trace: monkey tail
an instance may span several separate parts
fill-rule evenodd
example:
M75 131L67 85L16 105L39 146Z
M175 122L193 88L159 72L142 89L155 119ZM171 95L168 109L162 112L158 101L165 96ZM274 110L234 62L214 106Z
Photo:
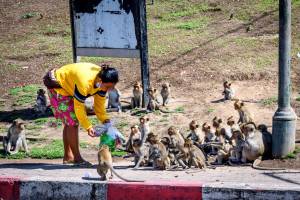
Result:
M259 170L285 170L285 168L273 168L263 167L257 166L261 163L262 159L260 156L259 158L258 158L253 162L252 167L253 168Z
M127 179L118 174L113 167L114 166L109 165L110 170L119 178L124 181L129 182L146 182L143 180L135 180Z

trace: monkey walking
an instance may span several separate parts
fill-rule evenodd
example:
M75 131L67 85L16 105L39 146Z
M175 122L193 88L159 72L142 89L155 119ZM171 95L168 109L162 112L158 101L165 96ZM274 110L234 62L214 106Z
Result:
M145 182L141 180L132 180L124 178L116 172L114 168L113 167L112 157L108 146L106 145L102 145L99 150L98 153L98 162L97 171L100 176L100 180L103 181L107 180L107 174L109 169L111 173L110 179L113 178L113 174L114 174L119 178L124 181L129 182Z
M29 152L28 150L28 146L26 141L25 130L24 122L22 120L16 119L18 120L14 120L13 123L8 130L8 134L3 139L3 144L4 150L6 154L15 154L19 152L19 150L23 150L22 149L27 153Z
M39 115L45 115L47 108L47 99L45 93L46 93L44 89L39 89L37 92L36 104L34 106L34 111Z
M171 85L170 84L166 82L167 83L163 83L162 86L160 94L161 94L163 100L163 104L162 105L164 106L169 103L170 98L170 94L171 90L170 89Z

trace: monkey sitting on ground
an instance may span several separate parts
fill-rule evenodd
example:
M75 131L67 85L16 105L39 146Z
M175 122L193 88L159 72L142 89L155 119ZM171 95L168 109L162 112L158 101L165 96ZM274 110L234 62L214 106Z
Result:
M150 134L149 118L147 117L141 117L140 120L139 129L141 133L141 136L140 145L137 140L136 143L136 145L135 150L134 150L136 154L139 158L138 158L136 163L134 169L137 169L140 165L141 163L144 159L145 155L144 155L146 150L144 149L145 143L147 139L149 132Z
M133 86L133 96L131 100L131 107L132 109L137 108L141 108L142 106L143 89L141 83L139 82L135 82L135 84Z
M189 138L193 141L193 144L197 146L198 148L202 148L199 146L202 145L205 141L205 134L198 129L199 127L199 126L195 120L192 120L189 125L190 132L188 136L186 137Z
M111 154L107 145L102 145L99 150L98 153L98 162L97 171L100 176L100 180L103 181L107 180L107 174L109 169L111 173L110 179L113 178L113 174L114 174L119 178L124 181L129 182L145 182L143 181L135 180L131 180L124 178L117 173L113 167L113 163Z
M44 89L39 89L37 92L36 104L34 106L34 110L37 114L38 115L45 115L47 108L47 99L45 93L46 93Z
M139 130L139 127L136 125L131 127L131 131L128 139L125 145L125 150L130 153L131 153L135 152L133 150L133 140L137 139L141 139L141 134Z
M237 100L236 100L234 104L234 109L238 111L239 115L238 125L240 123L246 123L253 122L253 117L252 115L247 108L244 103L244 102Z
M231 88L231 83L230 83L227 81L226 80L223 84L224 89L222 94L224 95L224 99L226 100L230 100L233 99L234 95L235 95L235 91Z
M202 169L206 168L205 157L205 156L201 149L200 149L194 145L191 139L185 139L184 148L180 157L182 157L180 158L186 157L188 161L188 167L191 168L191 166Z
M229 164L232 165L232 163L239 163L241 162L243 146L245 140L244 136L239 127L233 126L232 129L232 139L231 137L232 144L233 148L232 146L231 156L229 158Z
M150 147L149 144L145 143L147 144L142 145L142 143L141 139L134 139L132 142L132 147L135 155L134 160L135 168L133 169L136 169L141 166L148 166L152 163L149 159L149 151ZM136 167L137 166L139 167Z
M156 88L152 87L149 87L147 91L149 96L149 101L147 106L147 110L152 111L158 110L162 112L163 113L175 113L172 111L168 111L161 108L158 102L157 97L157 92Z
M267 170L284 170L281 168L269 168L257 166L261 163L263 155L264 157L269 152L271 147L269 143L263 141L268 141L268 138L264 139L264 137L268 137L261 132L256 129L256 127L255 123L251 122L250 122L243 125L242 130L245 135L245 141L243 145L242 158L242 163L246 163L248 161L253 162L252 167L256 169Z
M3 144L4 150L6 154L14 154L20 152L18 151L23 149L27 154L29 152L26 140L25 132L25 128L24 124L25 124L22 120L18 119L17 119L13 121L13 123L8 130L8 134L3 139Z
M216 141L219 142L224 143L226 138L226 129L223 127L222 123L222 119L217 117L214 117L213 120L213 124L212 122L214 129L215 127L215 131Z
M108 95L108 111L114 111L121 112L122 110L120 99L121 94L119 90L116 88L112 88L114 89L109 90Z
M170 89L171 85L170 84L166 82L167 83L163 83L162 85L161 94L163 100L163 104L162 105L164 106L169 103L170 95Z
M205 136L204 140L205 144L210 143L212 143L216 141L216 137L214 132L211 130L211 126L206 121L202 126L202 132L203 132ZM208 145L203 148L205 149L203 149L205 153L211 155L215 155L217 154L217 150L216 148L211 146L212 145Z
M181 150L184 146L184 138L174 126L170 126L168 130L168 134L170 139L169 148L169 156L173 162L172 162L177 168L178 164L184 169L187 167L185 163L186 163L186 160L181 159L177 156L179 156L180 148Z
M165 170L170 168L170 160L165 146L159 140L157 135L151 132L152 133L149 133L147 140L150 144L149 157L150 160L153 160L153 167L154 169Z

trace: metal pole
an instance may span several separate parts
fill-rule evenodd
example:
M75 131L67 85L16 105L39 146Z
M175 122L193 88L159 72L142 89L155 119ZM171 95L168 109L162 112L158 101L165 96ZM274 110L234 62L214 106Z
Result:
M140 43L140 53L141 71L141 75L143 87L143 107L145 107L149 101L149 98L147 90L149 88L150 84L149 70L148 55L148 49L147 30L146 11L146 5L145 0L139 0L139 21L140 39L139 37Z
M76 45L76 39L75 34L74 19L73 4L73 0L69 0L70 16L71 32L72 41L72 45L73 61L74 63L78 62L79 58L78 56L77 58Z
M291 88L290 83L290 62L291 40L291 0L280 0L279 3L279 85L278 104L278 108L273 117L272 142L272 153L275 158L280 158L285 156L290 152L294 151L295 147L295 140L296 122L297 118L293 110L290 105L290 92Z

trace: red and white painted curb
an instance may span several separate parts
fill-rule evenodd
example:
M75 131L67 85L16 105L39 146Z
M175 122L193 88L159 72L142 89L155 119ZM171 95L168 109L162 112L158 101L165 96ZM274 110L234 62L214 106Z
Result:
M29 200L33 199L38 200L49 199L56 200L70 199L74 200L85 199L118 200L185 200L218 199L291 199L300 200L300 189L290 189L252 188L241 186L232 187L226 186L212 186L203 184L196 182L179 182L175 181L169 182L139 182L132 183L112 181L107 182L89 181L75 182L63 181L53 181L29 180L13 177L0 177L0 200Z

